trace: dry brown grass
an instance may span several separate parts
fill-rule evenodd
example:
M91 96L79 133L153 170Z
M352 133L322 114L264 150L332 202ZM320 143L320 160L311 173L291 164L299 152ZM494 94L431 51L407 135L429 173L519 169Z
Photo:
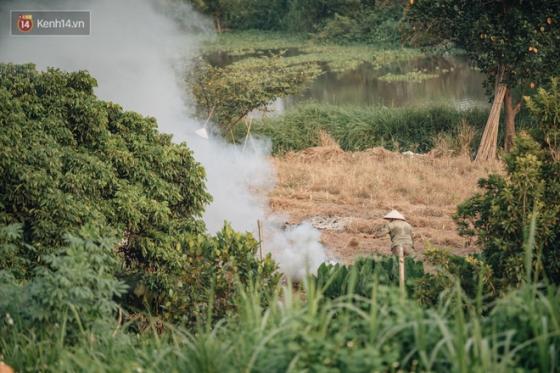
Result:
M449 247L458 252L473 251L474 247L457 235L454 223L451 218L458 204L477 191L477 180L491 172L501 172L501 165L497 163L477 164L464 155L452 157L439 154L407 156L380 148L375 148L360 152L344 152L327 135L321 135L324 146L312 148L273 159L278 175L278 183L271 196L271 206L273 210L290 214L293 223L316 216L335 216L351 218L343 232L323 232L323 239L335 254L348 261L358 255L376 252L388 252L388 239L374 240L373 234L383 222L381 217L388 209L395 208L404 213L415 228L419 251L428 243Z

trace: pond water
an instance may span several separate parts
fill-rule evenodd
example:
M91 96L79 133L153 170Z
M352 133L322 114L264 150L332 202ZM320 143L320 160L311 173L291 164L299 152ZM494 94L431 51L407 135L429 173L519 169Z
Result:
M484 75L469 65L463 56L440 56L438 57L425 57L403 62L399 62L380 69L374 68L371 64L365 63L354 70L343 72L330 71L325 65L323 73L305 90L297 95L280 98L273 102L266 111L273 114L277 114L307 101L340 105L383 106L391 107L414 106L443 103L452 105L460 109L490 106L483 87ZM420 80L399 80L403 74L412 73L412 77L422 74L429 74L431 78ZM229 59L222 59L220 65L233 62L240 57L236 57ZM256 112L251 116L262 116L264 112ZM393 79L386 79L389 73ZM291 54L298 53L295 49Z

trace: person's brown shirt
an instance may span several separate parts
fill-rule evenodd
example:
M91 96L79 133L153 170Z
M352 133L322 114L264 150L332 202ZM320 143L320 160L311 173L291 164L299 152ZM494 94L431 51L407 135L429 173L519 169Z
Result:
M400 246L413 248L412 227L406 221L400 220L393 220L385 225L382 232L378 236L389 233L391 240L391 249Z

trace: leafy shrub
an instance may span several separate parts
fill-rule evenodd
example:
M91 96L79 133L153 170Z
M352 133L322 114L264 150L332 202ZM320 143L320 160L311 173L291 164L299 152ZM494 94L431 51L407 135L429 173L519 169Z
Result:
M240 62L222 67L214 67L201 62L198 67L191 75L192 90L200 109L205 112L206 116L214 120L224 134L229 134L239 122L255 109L263 109L277 98L298 92L319 74L320 70L316 64L308 64L289 66L278 57L264 57L256 61Z
M28 258L35 249L30 245L24 243L22 239L22 225L16 223L8 225L4 225L1 218L2 214L0 212L0 270L10 270L10 275L17 279L26 278L30 276L29 271L31 266L29 264Z
M32 276L26 280L17 280L8 268L0 271L0 315L12 315L24 326L39 332L57 332L52 328L55 324L67 326L69 335L75 334L80 328L88 328L94 323L105 322L113 317L118 307L115 298L121 296L126 291L126 286L114 276L119 264L112 251L116 243L115 238L106 238L92 227L84 227L75 235L66 235L66 245L43 257L45 265L35 269ZM12 226L8 229L13 231L12 240L22 241L21 230ZM4 254L11 243L0 243L0 249Z
M316 27L317 30L314 36L317 40L329 41L343 44L347 44L360 42L385 47L394 47L399 45L401 37L399 24L403 14L403 5L396 2L388 5L378 4L363 4L353 9L348 9L344 12L340 13L335 13L334 16L323 21Z
M527 100L527 104L539 124L537 140L524 133L516 139L514 149L505 158L507 176L492 175L478 183L484 192L475 195L460 205L455 218L463 235L477 236L484 249L483 258L491 267L495 277L501 286L517 285L526 278L524 250L524 244L531 220L536 220L535 253L532 265L533 272L540 276L547 275L553 282L560 283L560 251L558 247L560 236L560 164L557 157L556 130L560 124L560 95L557 80L554 80L550 91L540 89L535 97Z
M96 80L85 72L66 73L55 69L39 72L31 65L4 65L0 66L0 171L3 182L0 188L0 200L8 222L22 222L25 242L35 246L37 251L27 258L31 267L36 265L41 255L50 254L49 249L62 243L64 232L73 233L87 222L97 226L111 226L122 234L120 250L126 256L129 269L151 269L145 273L158 278L158 267L172 265L180 254L174 248L172 236L187 232L201 232L204 226L200 218L204 206L210 199L204 188L204 170L193 158L192 154L186 146L173 144L169 135L158 134L155 120L130 112L123 112L119 106L99 100L92 94Z
M234 310L235 298L240 285L258 286L265 302L267 295L272 294L280 278L276 265L268 254L261 262L256 255L258 244L250 233L241 234L236 232L227 224L216 236L193 236L177 244L182 246L181 251L187 253L180 262L180 270L172 276L167 277L169 283L160 290L155 290L140 279L131 279L135 297L129 301L136 301L138 307L146 303L153 309L154 305L162 304L165 311L163 315L166 320L181 321L187 324L204 321L209 315L215 320L222 318L230 311Z
M484 262L476 255L461 256L455 255L444 249L429 248L424 251L424 262L433 267L433 271L428 272L420 279L416 283L414 290L414 297L421 303L429 306L433 306L439 303L443 298L447 298L448 293L454 291L457 281L462 290L470 299L483 299L487 302L495 297L495 290L492 277L492 272L488 265Z
M93 93L96 81L85 71L69 73L54 69L39 73L33 65L0 64L0 189L0 227L1 254L0 270L10 270L14 279L28 282L47 265L59 270L58 248L65 244L65 233L76 236L85 224L103 232L110 231L117 235L111 253L121 263L117 277L127 283L132 291L125 299L123 306L171 319L191 320L196 317L197 304L208 300L208 292L198 281L214 282L220 301L215 305L217 313L225 311L233 290L229 280L226 284L217 268L228 265L223 274L237 275L241 281L257 280L275 282L274 265L268 258L262 262L255 257L256 243L250 235L237 235L227 227L216 237L207 236L201 216L205 205L211 199L204 186L205 173L185 144L172 144L171 136L159 133L154 119L123 111L118 105L99 100ZM23 242L16 240L20 230L23 237ZM182 314L170 314L177 308L181 309Z
M359 26L355 20L347 16L335 14L334 17L326 21L324 25L316 35L317 40L335 40L340 43L344 44L356 42L356 35L360 33Z

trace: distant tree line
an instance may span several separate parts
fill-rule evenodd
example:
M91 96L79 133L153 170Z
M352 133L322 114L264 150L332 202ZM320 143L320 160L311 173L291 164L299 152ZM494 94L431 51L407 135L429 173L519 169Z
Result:
M192 3L200 11L211 16L217 31L253 29L312 33L318 38L341 42L365 42L389 44L398 43L400 38L399 27L399 22L402 17L406 1L398 0L377 1L373 0L185 0Z

